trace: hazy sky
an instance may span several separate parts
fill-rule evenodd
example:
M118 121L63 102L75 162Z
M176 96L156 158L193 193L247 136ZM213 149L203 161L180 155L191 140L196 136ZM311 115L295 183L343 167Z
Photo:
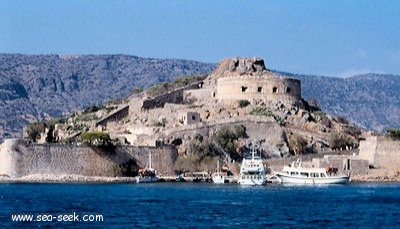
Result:
M400 1L395 0L325 1L321 0L261 1L186 0L178 1L169 0L149 1L145 0L137 1L66 0L62 1L54 0L43 1L39 0L20 1L16 0L0 0L0 53L42 54L125 54L143 57L185 59L216 63L227 57L262 57L268 68L295 73L341 76L348 76L360 73L371 72L400 74Z

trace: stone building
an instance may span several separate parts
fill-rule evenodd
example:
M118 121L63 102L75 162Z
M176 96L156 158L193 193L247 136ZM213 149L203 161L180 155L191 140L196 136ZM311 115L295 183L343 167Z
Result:
M369 168L368 161L360 158L358 156L354 155L326 155L322 158L313 158L312 161L313 165L317 168L332 167L338 168L339 172L343 174L347 174L350 173L353 175L365 174L368 172Z
M235 58L222 61L217 69L213 74L216 79L216 98L219 100L233 100L265 101L280 102L294 104L301 99L301 89L300 80L287 78L284 78L266 69L263 60L258 58Z
M199 100L205 100L205 97L213 97L220 101L247 100L250 102L278 102L293 105L301 100L301 82L297 79L285 78L266 69L263 59L258 58L229 58L220 62L217 68L205 81L204 87L199 90L191 90L186 92L184 96L186 98L191 96Z
M360 141L359 151L359 157L369 161L370 166L377 168L383 168L390 169L398 171L400 167L400 141L392 140L384 137L374 136L368 136L364 141Z
M196 112L186 112L181 115L181 121L184 125L188 125L195 124L201 122L200 114Z

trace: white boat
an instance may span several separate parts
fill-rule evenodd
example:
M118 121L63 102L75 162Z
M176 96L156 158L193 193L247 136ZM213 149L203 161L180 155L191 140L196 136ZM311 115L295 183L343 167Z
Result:
M261 157L261 154L257 153L254 149L251 151L251 155L247 156L244 157L241 165L239 177L238 182L241 185L262 185L266 184L266 171L263 161Z
M214 183L218 184L229 183L229 180L227 179L227 175L226 173L222 173L219 166L219 162L218 160L217 167L217 172L213 173L212 175L212 179L213 183Z
M138 174L138 175L136 178L136 182L139 183L153 183L158 181L157 171L156 170L152 168L152 161L151 152L149 152L149 158L148 163L145 168L139 169Z
M302 167L301 162L299 160L295 162L292 162L291 166L284 166L282 172L275 172L275 176L279 182L283 183L304 184L343 184L348 182L350 177L346 175L339 175L337 168L328 167L324 168L308 168Z

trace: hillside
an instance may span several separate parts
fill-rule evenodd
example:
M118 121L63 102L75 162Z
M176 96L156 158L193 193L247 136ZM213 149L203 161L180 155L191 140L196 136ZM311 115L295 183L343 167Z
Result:
M159 82L170 81L178 76L205 74L212 72L217 65L185 60L169 60L142 58L133 56L121 55L36 55L0 54L0 140L5 137L20 136L22 127L29 123L49 117L60 117L93 104L101 103L108 100L127 96L136 88L146 88ZM279 72L281 75L300 79L302 86L302 97L307 100L314 97L318 100L322 110L335 116L345 116L353 123L365 128L381 132L390 127L400 128L400 93L398 89L400 85L400 76L371 74L345 78L341 78L301 75Z
M369 74L359 75L348 78L342 78L315 76L298 75L283 73L280 74L300 79L302 83L302 97L307 100L311 98L316 98L323 111L335 116L343 116L347 117L349 121L359 126L369 130L373 130L382 133L388 128L400 128L400 76L393 75L373 74Z
M91 104L101 103L110 99L121 98L130 94L134 88L146 88L151 85L161 82L170 81L178 76L206 74L214 69L216 65L185 60L159 59L142 58L134 56L118 55L36 55L0 54L0 140L4 137L18 136L26 124L49 117L60 117L73 111L84 108Z
M358 146L358 141L363 132L344 121L330 116L303 101L300 96L300 81L282 77L267 70L262 59L252 58L233 58L222 60L214 71L205 78L199 77L180 77L172 83L163 83L153 86L142 93L134 94L122 102L108 103L74 113L66 119L49 121L29 126L24 133L25 138L38 143L51 142L89 144L98 146L121 145L128 144L132 145L161 147L165 144L176 146L181 161L177 162L178 170L203 171L211 171L210 165L215 166L214 160L221 158L229 165L234 161L241 161L245 153L251 148L258 147L265 158L279 158L299 154L332 152L338 149L352 149ZM162 91L165 87L171 89L160 93L153 93Z

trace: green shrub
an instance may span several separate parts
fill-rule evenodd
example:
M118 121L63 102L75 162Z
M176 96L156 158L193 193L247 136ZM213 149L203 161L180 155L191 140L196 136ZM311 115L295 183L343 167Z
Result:
M195 76L187 76L179 77L174 80L172 84L173 84L174 88L177 88L186 86L194 83L197 82L204 80L206 77L206 75L199 75Z
M92 114L88 113L90 114L85 114L80 117L79 116L79 121L86 122L87 122L99 119L99 117L94 114Z
M233 130L231 127L227 126L222 127L213 137L213 140L228 153L234 153L236 152L236 148L234 142L238 140L240 138L247 138L246 130L245 126L241 125L233 126Z
M143 90L143 89L139 87L137 87L133 89L132 94L138 94L144 91Z
M150 97L156 97L163 94L167 93L170 90L172 90L172 87L170 83L167 82L163 82L156 85L149 87L146 92Z
M387 136L392 139L396 140L400 140L400 129L397 129L391 128L387 130Z
M281 126L285 126L286 125L286 121L282 118L278 116L274 115L273 116L274 118L277 123Z
M87 143L90 145L107 145L111 143L111 140L109 134L104 132L98 131L92 131L88 132L82 133L81 138L82 142Z
M273 116L272 112L266 108L264 107L257 107L251 111L250 114L250 115L265 116Z
M86 114L95 112L102 109L103 107L102 105L98 106L94 105L92 105L88 107L84 110L84 112L82 113Z
M238 103L240 108L242 108L246 107L251 103L247 100L239 100Z
M36 122L26 127L26 131L27 137L28 139L34 142L38 142L37 141L40 137L42 133L44 133L46 126L44 122Z

